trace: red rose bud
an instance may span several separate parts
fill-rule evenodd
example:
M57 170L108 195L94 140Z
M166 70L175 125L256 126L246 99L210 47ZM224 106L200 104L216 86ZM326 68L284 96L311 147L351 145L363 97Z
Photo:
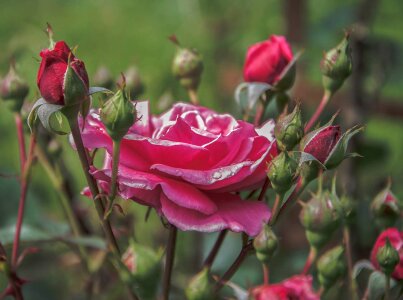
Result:
M399 232L398 228L389 228L381 233L377 239L373 248L371 252L371 261L375 268L382 269L385 274L391 274L392 277L398 280L403 280L403 231ZM398 262L395 265L392 269L392 263L394 263L397 259L395 252L398 254L399 258ZM387 241L389 241L390 245L387 245ZM391 247L395 249L395 251L391 250Z
M309 242L312 247L319 249L328 242L334 232L340 223L340 216L329 191L320 192L312 197L307 203L303 205L303 208L300 214L300 220L306 231L306 235Z
M268 40L255 44L249 47L246 56L244 68L244 80L247 82L263 82L271 85L275 85L283 78L287 77L282 74L294 57L290 46L286 40L285 37L281 36L272 35ZM282 90L288 89L292 84L295 76L290 69L291 75L287 79L287 83L281 83Z
M355 153L347 153L348 143L352 137L363 129L362 127L354 127L348 130L343 134L341 134L340 126L336 125L331 125L334 119L334 116L327 124L307 134L302 140L300 144L301 146L301 151L311 155L328 169L336 168L345 158L357 156Z
M371 206L371 210L376 219L375 219L378 226L382 228L387 228L393 226L398 219L400 215L399 203L397 199L390 189L390 182L388 186L377 195L372 202Z
M277 122L274 130L274 134L276 138L278 147L283 151L289 151L293 149L300 141L304 134L304 127L302 122L301 111L299 105L296 105L292 113L288 114L281 114Z
M83 62L76 58L64 41L60 41L55 44L54 49L45 49L41 51L40 55L42 58L41 64L37 76L37 84L43 98L49 103L63 105L72 105L77 104L88 98L89 82L88 76Z
M323 84L325 89L332 94L338 90L342 85L346 78L351 74L352 70L352 60L351 51L349 43L349 34L346 34L343 40L334 48L325 53L323 58L321 62L321 69L323 76Z
M29 87L26 81L21 78L17 73L15 69L14 63L11 62L9 72L1 82L0 85L0 97L5 100L10 100L11 104L11 109L14 111L20 111L23 104L25 98L28 94L29 90Z
M297 172L298 164L293 158L289 156L287 152L282 152L277 156L273 159L270 165L268 173L268 177L272 186L276 193L282 195L290 189L294 182L297 176Z
M128 98L126 93L124 87L122 87L111 98L104 103L101 109L100 114L101 119L105 126L107 131L111 138L115 141L119 141L125 136L129 129L133 124L136 120L136 112L135 108L133 104Z
M278 246L278 240L270 225L265 224L261 232L256 236L253 242L253 245L256 251L256 255L259 260L260 261L267 264L274 253Z
M100 66L95 73L93 77L93 81L96 86L98 86L103 87L108 89L112 89L114 85L114 81L108 68L104 66Z
M344 254L344 250L342 246L336 246L323 254L318 261L317 265L318 273L318 278L321 285L326 289L330 288L336 281L343 277L346 271L346 267Z
M186 299L191 300L210 300L215 299L214 296L213 281L209 272L209 268L205 268L193 277L190 281L188 286L185 291Z
M137 291L141 299L156 299L155 295L157 291L158 284L161 273L161 263L162 253L156 253L151 249L142 245L132 242L131 242L129 247L123 255L122 260L130 272L133 280L137 288Z
M174 58L172 66L172 71L174 75L180 82L180 83L184 88L192 90L196 90L200 82L203 69L203 63L202 56L195 49L183 48L178 45L177 51Z
M135 99L141 95L144 91L144 85L140 76L140 74L137 68L133 66L130 66L124 73L126 85L127 91L128 89L129 96L131 99Z

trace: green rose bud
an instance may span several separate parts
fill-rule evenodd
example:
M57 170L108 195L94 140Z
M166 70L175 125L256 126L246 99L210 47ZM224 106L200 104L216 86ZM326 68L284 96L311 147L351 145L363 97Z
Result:
M132 102L128 99L124 88L120 88L109 100L107 100L104 104L101 109L100 115L101 119L104 124L106 128L108 133L114 141L120 141L127 132L136 120L136 111L134 106Z
M387 187L377 194L371 204L371 210L375 218L376 223L379 227L384 228L392 227L398 219L400 215L400 211L399 204L397 199L390 189L390 182Z
M210 300L215 299L213 289L213 282L211 277L209 273L209 268L205 268L193 277L190 281L188 286L185 291L186 299L191 300Z
M156 294L161 273L161 263L162 253L157 253L149 248L131 241L130 245L122 257L123 262L130 272L131 278L136 286L141 299L155 299Z
M290 189L293 184L296 177L297 170L298 164L293 158L289 156L287 152L282 152L272 160L268 173L268 177L274 190L281 195Z
M330 287L339 279L343 277L346 271L346 267L344 254L344 250L342 246L336 246L323 254L318 261L317 265L318 273L318 278L321 285L326 289Z
M203 69L203 63L202 56L195 49L183 48L179 45L173 61L172 67L172 71L174 75L180 82L183 87L187 89L196 90L200 82L201 76Z
M0 85L0 97L5 100L9 101L10 107L13 111L19 112L23 104L25 98L28 94L29 90L29 87L26 81L21 78L17 73L15 69L14 63L11 62L9 72L1 82Z
M330 196L330 193L327 191L313 196L307 203L303 205L303 208L300 214L300 220L306 231L307 238L311 245L312 246L318 249L322 247L329 239L340 223L340 216Z
M274 130L274 134L276 138L278 146L282 151L290 151L299 143L302 138L304 134L304 127L302 122L301 111L299 105L297 104L294 109L292 113L288 114L281 114L277 122Z
M399 253L391 244L389 238L386 238L386 242L385 242L384 246L380 247L376 255L376 258L381 268L382 272L383 272L388 276L390 276L399 262L400 260Z
M265 224L261 232L256 236L253 242L253 245L256 251L256 255L259 260L263 263L268 263L269 259L271 258L278 246L278 240L270 225Z
M321 62L321 69L323 76L323 83L325 90L332 94L336 92L340 88L347 77L351 74L352 70L352 58L351 51L349 43L349 34L346 34L342 41L334 48L325 53L323 58Z

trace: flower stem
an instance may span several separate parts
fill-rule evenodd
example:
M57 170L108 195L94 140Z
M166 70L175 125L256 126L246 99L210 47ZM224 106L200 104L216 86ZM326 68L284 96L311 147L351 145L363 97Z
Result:
M329 101L332 95L329 91L325 91L324 93L321 101L315 112L305 127L305 132L308 132L310 128L314 125L322 113L324 109Z
M259 195L258 197L258 201L262 201L263 200L266 193L267 189L269 185L269 180L267 176L266 176L265 180Z
M272 225L275 223L280 210L280 206L283 195L277 194L276 195L276 196L272 211L272 215L270 219L269 224Z
M214 261L223 242L228 232L228 230L224 230L219 233L219 234L216 241L215 241L214 245L206 259L204 263L203 264L203 269L206 268L210 269Z
M195 105L199 105L199 101L196 90L194 89L187 89L188 93L191 103Z
M217 293L224 285L227 281L231 279L243 262L249 253L253 248L253 244L250 240L241 250L238 256L231 266L229 268L224 274L218 281L215 287L215 293Z
M269 283L269 266L265 263L262 264L263 272L263 281L264 285L268 285Z
M112 212L117 192L117 181L118 171L120 152L121 140L117 140L119 141L113 141L113 147L112 166L111 183L111 187L109 196L109 200L107 208L103 219L107 219L111 213Z
M390 274L388 275L386 275L385 288L385 295L384 300L389 300L390 298L389 292L390 288L390 278L391 278Z
M310 247L310 251L306 261L303 269L302 274L306 275L309 271L312 265L315 261L317 257L317 252L316 248L312 247Z
M290 204L290 203L294 203L297 198L301 195L305 188L308 184L308 182L304 182L304 180L300 179L299 179L296 186L294 190L291 194L284 202L282 206L281 206L277 215L277 219L276 220L282 215L284 214L284 212L286 209Z
M177 229L175 226L171 225L169 231L167 247L165 266L165 269L163 279L163 300L167 300L169 299L169 295L171 282L171 278L174 261L175 255L175 250L177 233Z
M19 113L16 113L15 116L15 121L17 132L18 143L19 147L20 159L20 164L21 174L23 173L25 161L26 161L26 152L24 135L23 124L21 116Z
M344 225L343 230L343 237L346 251L345 252L346 259L347 261L348 273L348 277L350 289L351 297L352 300L356 300L357 298L357 290L356 283L353 277L353 265L352 261L351 244L350 233L349 229L347 225Z

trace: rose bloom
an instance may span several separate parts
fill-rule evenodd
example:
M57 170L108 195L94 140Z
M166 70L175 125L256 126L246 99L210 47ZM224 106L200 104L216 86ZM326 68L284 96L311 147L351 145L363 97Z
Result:
M319 300L320 296L313 290L312 285L312 277L303 275L296 275L292 277L285 280L280 283L274 284L264 285L253 288L251 292L251 299L256 300Z
M387 237L388 238L392 246L399 252L400 260L398 264L395 268L391 276L398 280L403 280L403 231L399 232L398 228L388 228L379 235L371 252L371 261L375 268L380 269L380 267L376 257L378 250L385 245Z
M266 177L266 168L272 157L278 154L273 135L274 121L269 121L260 128L256 128L250 123L235 120L230 114L219 114L207 108L181 103L176 104L168 111L160 116L149 118L148 102L138 102L136 108L140 120L133 125L126 136L122 139L118 177L118 192L120 196L154 208L172 224L182 230L193 230L207 232L219 231L227 228L237 232L245 232L251 236L258 234L264 222L268 221L270 213L265 203L256 201L243 200L235 192L247 189L261 187ZM87 118L82 134L84 143L87 148L105 148L107 152L103 169L93 170L93 175L100 183L103 190L108 192L111 172L112 141L100 120L98 112L92 111Z
M89 86L89 79L83 62L75 57L68 46L64 41L57 41L53 49L44 49L39 53L42 58L39 70L37 76L37 84L42 97L48 102L54 104L64 105L64 97L65 93L64 86L64 82L70 55L70 66L79 78L83 81L84 85L88 90Z
M286 37L280 36L272 35L268 40L255 44L248 48L244 68L244 80L247 82L264 82L272 85L278 82L283 71L293 58L293 54L290 47L285 38Z

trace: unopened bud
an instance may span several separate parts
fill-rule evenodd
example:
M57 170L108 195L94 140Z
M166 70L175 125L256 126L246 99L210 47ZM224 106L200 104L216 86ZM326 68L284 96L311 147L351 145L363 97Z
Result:
M93 77L93 81L96 86L98 86L103 87L108 89L112 89L114 84L114 81L110 72L108 68L104 66L100 66L95 73Z
M131 242L129 247L123 255L122 260L130 272L133 280L137 287L138 292L142 299L155 299L155 295L157 291L158 284L161 273L161 259L162 255L145 246L132 242Z
M105 126L110 137L115 141L121 140L126 133L136 120L136 112L135 108L133 104L127 97L127 96L123 86L110 99L105 102L101 109L101 114L100 112L101 119Z
M323 254L320 258L317 264L318 274L318 278L321 285L326 289L332 286L338 279L342 278L346 270L345 260L344 255L344 249L340 246L336 246Z
M202 56L195 49L183 48L179 45L173 61L172 67L172 71L175 77L177 77L181 84L184 88L189 89L196 90L200 82L201 76L203 69L203 63Z
M332 94L338 90L342 85L346 78L351 74L352 70L352 58L351 51L349 43L349 34L346 34L342 41L334 48L325 53L323 58L321 62L321 69L323 76L323 84L325 89Z
M300 141L304 134L304 127L302 123L301 111L299 105L297 104L294 109L292 113L288 114L281 114L277 122L274 130L274 134L276 138L278 147L283 151L289 151L293 149Z
M11 104L12 103L10 108L14 111L20 111L23 104L25 98L28 94L29 90L29 87L26 81L21 78L17 73L15 69L14 63L11 63L10 68L8 73L1 82L0 87L0 97L5 100L9 100Z
M293 184L296 177L297 170L298 166L297 162L291 157L289 156L287 152L282 152L272 160L268 173L268 177L273 188L277 193L281 195L290 189Z
M145 88L139 72L137 68L135 66L131 66L124 72L126 83L126 87L131 98L131 99L135 99L137 98L144 92Z
M190 281L188 286L185 291L186 297L189 300L210 300L215 299L213 289L213 282L208 268L204 268L204 269L193 277Z
M386 238L386 242L385 242L384 246L380 247L376 255L376 258L382 271L388 276L390 276L393 271L400 260L399 253L391 244L389 238Z
M398 219L400 215L399 203L397 199L390 189L390 183L388 186L379 193L377 195L374 199L371 204L371 210L375 217L376 222L379 227L384 228L392 227Z
M278 240L270 225L265 224L261 232L256 236L253 242L253 245L256 251L256 255L259 260L263 263L268 263L269 259L271 258L278 246Z

